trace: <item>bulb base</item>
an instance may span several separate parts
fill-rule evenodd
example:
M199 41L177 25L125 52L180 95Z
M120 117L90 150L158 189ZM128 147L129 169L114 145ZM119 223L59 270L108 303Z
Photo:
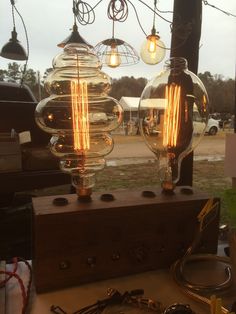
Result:
M91 199L92 189L90 188L78 188L77 187L76 192L78 196L78 201L83 202L89 202L93 199Z
M173 182L165 181L164 183L163 181L161 185L162 189L162 193L170 195L174 194L175 184Z
M76 189L76 193L78 196L78 200L84 202L90 201L91 200L92 188L95 184L95 174L93 173L85 175L72 175L72 184L75 188Z

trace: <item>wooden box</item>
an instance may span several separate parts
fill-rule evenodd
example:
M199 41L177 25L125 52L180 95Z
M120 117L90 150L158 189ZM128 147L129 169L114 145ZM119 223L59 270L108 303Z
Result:
M0 172L10 172L21 171L22 167L21 150L20 144L19 141L17 134L13 137L12 138L10 133L0 133Z
M198 227L197 216L209 198L206 194L195 192L191 194L183 194L180 189L176 189L175 195L166 195L153 189L148 192L126 190L113 192L114 201L102 201L100 193L94 193L91 203L79 203L76 194L62 196L68 201L67 205L59 206L53 205L54 196L33 198L34 221L34 257L33 264L35 285L37 292L41 292L108 278L127 275L170 266L174 261L182 256L192 242L196 231ZM217 251L219 215L219 205L217 205L216 215L205 229L200 244L199 251L213 253ZM220 202L216 198L214 202Z

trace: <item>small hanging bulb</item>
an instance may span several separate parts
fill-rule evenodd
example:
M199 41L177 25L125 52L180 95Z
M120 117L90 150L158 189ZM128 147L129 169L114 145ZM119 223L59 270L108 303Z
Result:
M146 39L143 43L141 48L140 55L144 63L152 65L160 63L164 58L165 56L166 51L164 43L160 40L160 38L157 34L155 27L153 27L150 35L148 35Z
M119 66L121 63L121 59L117 49L117 46L113 44L111 46L111 50L107 53L106 60L106 64L110 67L114 68Z

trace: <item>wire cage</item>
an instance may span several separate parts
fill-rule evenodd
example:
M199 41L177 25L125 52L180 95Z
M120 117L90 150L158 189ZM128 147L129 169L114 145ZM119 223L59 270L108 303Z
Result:
M126 66L133 65L138 63L140 59L138 54L134 48L123 40L115 38L112 38L104 40L103 41L99 43L94 47L94 51L97 55L104 66L109 66L106 61L107 57L111 52L111 50L114 46L116 49L116 51L119 56L120 60L120 62L119 66Z

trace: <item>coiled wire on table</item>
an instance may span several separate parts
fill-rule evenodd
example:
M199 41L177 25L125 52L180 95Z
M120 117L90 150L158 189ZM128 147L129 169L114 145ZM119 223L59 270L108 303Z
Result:
M199 218L199 225L194 239L192 244L187 250L184 256L180 259L175 262L171 267L171 272L173 277L175 281L183 292L192 298L203 303L210 305L210 301L209 299L198 294L198 293L202 293L213 294L224 290L229 289L232 284L232 273L230 265L230 259L227 257L220 256L212 254L193 254L193 253L199 244L201 239L202 233L206 226L204 226L204 216L201 221ZM199 284L191 282L185 277L184 270L187 263L199 262L200 261L214 261L228 265L225 268L226 279L222 282L218 284L211 284L207 285ZM225 314L230 312L222 306L222 313ZM211 213L211 210L203 214L209 217ZM213 204L211 208L216 207L216 204ZM209 224L209 220L207 224Z

